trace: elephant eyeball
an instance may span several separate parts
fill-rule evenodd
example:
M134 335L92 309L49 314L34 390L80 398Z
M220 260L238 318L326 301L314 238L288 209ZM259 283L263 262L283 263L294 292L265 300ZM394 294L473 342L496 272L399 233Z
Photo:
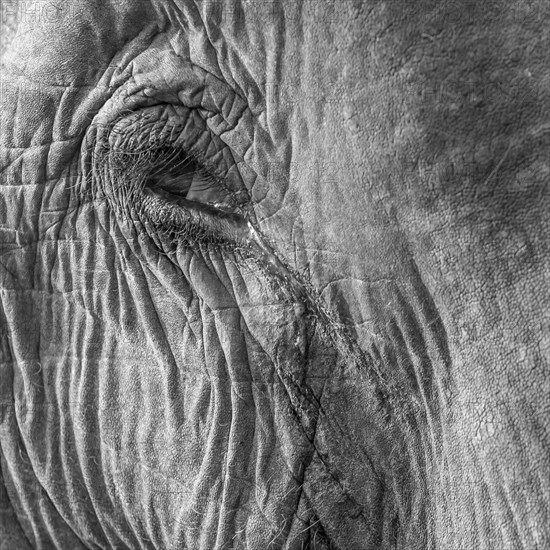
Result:
M184 200L208 205L224 209L230 208L230 194L213 177L208 174L195 162L191 160L187 161L174 169L151 175L146 182L146 186L153 192L170 201L179 201Z

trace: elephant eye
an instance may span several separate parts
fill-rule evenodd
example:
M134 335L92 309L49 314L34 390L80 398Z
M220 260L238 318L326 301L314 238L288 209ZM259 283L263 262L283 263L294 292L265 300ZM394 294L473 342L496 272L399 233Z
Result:
M89 184L92 197L106 200L117 215L133 219L139 228L154 237L192 246L215 245L233 245L247 239L251 204L249 194L242 177L242 167L231 149L217 136L210 133L199 116L192 118L196 125L188 124L183 132L181 121L191 118L191 112L183 107L179 110L170 108L159 117L140 112L123 116L111 125L94 127L94 131L90 133L91 141L85 143L83 165L89 175L82 180Z
M240 174L235 165L225 161L232 160L231 154L224 157L219 155L203 160L188 152L168 148L144 155L144 164L134 163L132 172L138 177L133 182L134 190L131 194L135 201L122 200L126 204L133 204L135 214L150 223L157 231L178 241L190 244L212 244L243 243L248 237L248 226L245 212L249 201L247 190L239 179Z
M189 203L199 203L211 206L224 211L229 211L233 210L230 192L215 178L211 175L193 159L188 158L174 166L157 173L152 174L146 179L145 186L149 191L168 201L185 205Z

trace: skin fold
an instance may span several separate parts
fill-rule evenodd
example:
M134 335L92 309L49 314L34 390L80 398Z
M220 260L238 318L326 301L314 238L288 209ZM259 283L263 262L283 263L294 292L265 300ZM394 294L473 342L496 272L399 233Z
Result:
M547 2L354 1L87 1L17 12L17 32L3 53L0 102L0 549L202 549L541 549L550 547L549 396L549 89ZM178 167L188 157L204 169L208 199L173 195Z

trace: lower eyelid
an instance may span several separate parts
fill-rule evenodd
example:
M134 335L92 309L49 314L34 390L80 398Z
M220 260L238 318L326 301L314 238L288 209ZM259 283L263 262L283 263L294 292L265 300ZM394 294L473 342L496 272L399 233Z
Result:
M241 245L248 241L248 224L244 217L235 213L227 213L205 204L197 203L178 197L171 200L166 195L154 193L151 189L144 189L141 210L145 218L154 225L156 229L170 233L177 239L182 239L191 244L202 243Z

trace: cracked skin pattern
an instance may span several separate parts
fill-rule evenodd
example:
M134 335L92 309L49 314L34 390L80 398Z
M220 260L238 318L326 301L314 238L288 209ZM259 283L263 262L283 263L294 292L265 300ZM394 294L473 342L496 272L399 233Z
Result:
M55 17L23 20L3 59L1 107L0 254L0 548L234 549L542 549L550 546L549 406L548 189L548 4L542 1L440 2L320 2L74 2ZM257 247L227 236L228 246L207 241L211 218L202 243L169 237L131 209L137 196L127 194L146 164L111 164L119 144L131 144L141 162L158 141L177 147L196 147L234 192L248 198L242 212Z

